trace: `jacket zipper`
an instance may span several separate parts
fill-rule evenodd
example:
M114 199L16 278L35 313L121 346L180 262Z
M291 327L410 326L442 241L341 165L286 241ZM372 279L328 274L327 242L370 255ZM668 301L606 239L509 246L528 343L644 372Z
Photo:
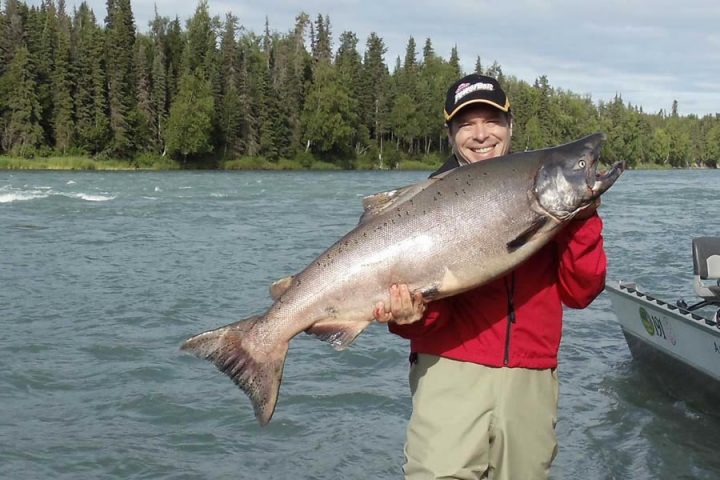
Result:
M508 309L507 320L506 335L504 355L504 359L503 362L505 366L509 365L510 346L511 336L511 327L515 322L515 312L513 299L514 293L515 279L514 272L512 272L510 278L510 282L509 286L507 277L505 280L508 302Z

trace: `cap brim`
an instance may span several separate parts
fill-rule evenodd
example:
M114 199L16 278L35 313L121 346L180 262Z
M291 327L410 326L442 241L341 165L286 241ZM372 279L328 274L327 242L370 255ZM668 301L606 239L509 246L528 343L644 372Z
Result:
M460 104L451 112L445 112L445 118L446 122L450 121L460 110L466 107L471 104L475 104L482 103L490 105L504 112L508 112L510 108L509 101L503 106L495 102L489 100L483 99L471 99L467 101Z

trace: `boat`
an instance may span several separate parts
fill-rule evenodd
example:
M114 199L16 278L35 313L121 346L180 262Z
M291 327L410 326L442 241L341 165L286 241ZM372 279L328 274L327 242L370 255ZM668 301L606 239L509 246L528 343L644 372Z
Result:
M672 395L696 404L704 410L708 407L720 412L720 237L701 237L692 239L693 267L694 278L693 289L699 300L690 306L682 298L670 303L655 297L633 282L609 281L605 287L634 361L646 372L651 374Z

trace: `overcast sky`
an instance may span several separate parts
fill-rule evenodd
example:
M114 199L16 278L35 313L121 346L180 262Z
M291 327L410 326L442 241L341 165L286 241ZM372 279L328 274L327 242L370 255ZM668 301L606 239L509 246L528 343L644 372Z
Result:
M287 0L209 0L210 13L222 16L230 10L247 30L262 33L266 15L273 31L288 32L298 12L305 11L314 19L318 14L329 15L335 48L339 34L348 29L357 35L362 54L369 33L374 32L383 38L388 49L385 62L392 68L398 54L402 57L409 37L414 36L420 54L426 38L431 38L436 53L447 59L453 45L457 45L464 71L472 71L478 54L486 67L496 59L506 73L531 83L540 75L546 75L552 86L591 96L594 101L611 99L619 92L625 101L640 106L648 113L670 108L674 99L678 101L680 115L720 113L720 0L604 0L588 2L583 0L305 0L300 2ZM197 2L184 0L132 0L137 29L146 32L156 4L160 16L178 17L184 22L193 15ZM105 18L105 0L87 0L100 22ZM80 4L80 0L66 0L68 10ZM29 4L38 4L40 0L30 0Z

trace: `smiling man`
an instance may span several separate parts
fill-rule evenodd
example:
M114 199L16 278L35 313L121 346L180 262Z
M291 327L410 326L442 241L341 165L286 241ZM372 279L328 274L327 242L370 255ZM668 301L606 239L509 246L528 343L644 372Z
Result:
M509 152L512 133L512 116L509 100L497 81L493 78L476 74L471 74L457 81L449 88L445 105L445 118L448 128L448 135L453 154L434 175L462 165L501 156Z
M410 292L408 285L392 285L388 304L381 302L374 306L373 314L379 322L388 322L390 331L410 340L410 382L413 409L407 430L404 472L406 480L459 479L470 480L543 480L548 478L550 467L558 449L555 431L559 385L556 369L561 336L563 307L585 308L604 288L606 264L602 235L602 221L592 207L578 215L547 245L513 271L491 282L461 294L426 303L419 292ZM512 132L512 115L508 98L496 79L472 73L449 87L445 107L445 118L453 154L433 176L460 166L501 156L509 152Z

